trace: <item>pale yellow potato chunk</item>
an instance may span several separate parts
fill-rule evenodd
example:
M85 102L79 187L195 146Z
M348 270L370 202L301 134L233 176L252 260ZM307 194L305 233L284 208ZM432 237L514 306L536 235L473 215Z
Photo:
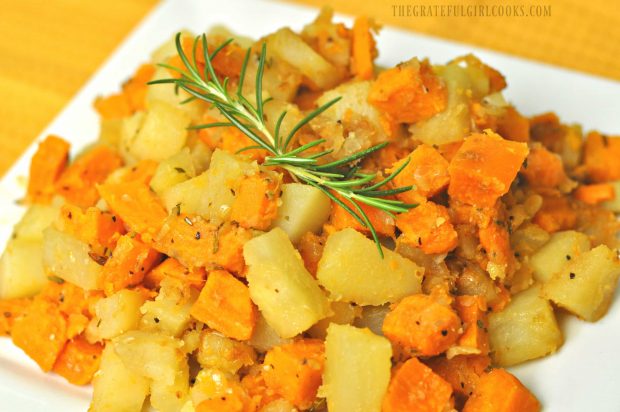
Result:
M530 360L546 356L556 351L563 342L563 337L556 320L552 307L548 300L541 296L541 290L540 285L535 285L530 288L513 296L509 304L500 313L494 313L489 316L489 339L494 362L499 366L511 366Z
M573 260L551 278L544 286L543 291L545 296L559 306L587 321L596 321L606 313L614 293L620 272L620 263L616 252L605 245L601 245L585 253Z
M150 182L150 186L156 194L161 195L167 189L190 178L195 177L196 173L192 157L188 148L183 148L181 151L169 158L159 163L159 164Z
M267 322L263 316L259 312L252 337L249 341L250 345L260 352L266 352L275 346L286 344L291 342L291 340L281 338L278 334Z
M30 206L19 222L14 226L14 238L31 241L37 241L39 242L43 240L43 232L57 220L59 216L59 207L54 205L49 205L35 204Z
M330 412L380 412L382 401L387 389L390 379L392 348L390 342L385 338L374 334L367 329L360 329L352 326L332 324L328 329L325 344L325 368L323 376L323 384L320 395L327 397L327 404Z
M113 340L114 350L129 370L150 380L151 404L157 410L163 412L176 412L182 409L189 395L189 369L185 353L182 349L183 345L182 341L160 333L154 333L142 331L131 331L117 337Z
M161 161L175 154L185 145L187 136L187 127L190 121L189 115L181 109L159 100L154 100L142 118L136 116L136 124L131 124L134 128L136 134L122 133L121 149L133 159L138 160L149 159Z
M267 49L276 56L299 70L302 74L306 76L320 88L324 90L332 88L342 80L342 76L338 69L330 63L303 41L301 37L288 28L282 28L267 38Z
M296 244L305 233L310 232L318 232L329 217L331 210L331 203L329 198L317 188L305 184L295 183L291 183L282 185L282 194L281 199L282 203L278 210L278 214L273 223L273 227L278 227L287 233L292 243Z
M50 227L44 231L43 252L43 261L45 269L50 273L62 279L86 290L96 290L101 289L103 278L103 267L97 263L89 256L90 248L87 244L68 234L61 232L54 228Z
M530 263L536 280L543 283L547 281L571 261L590 249L590 240L586 234L575 231L563 231L554 233L548 242L535 253L531 256Z
M95 315L89 324L86 331L87 337L91 342L98 341L105 339L111 339L121 334L138 327L141 316L140 309L146 299L143 294L135 290L123 289L108 297L100 299L95 305Z
M329 316L331 312L328 300L316 281L305 268L302 259L285 232L276 228L247 242L244 247L244 256L248 269L247 277L251 298L259 308L269 325L283 338L290 338L306 330L319 320Z
M130 370L116 353L112 344L108 344L102 354L100 367L93 380L93 398L88 412L142 412L145 399L149 392L150 381L141 375Z
M196 177L171 187L163 193L162 199L167 209L171 212L178 204L182 213L197 214L207 218L214 224L220 223L229 215L232 204L235 198L235 189L237 184L242 177L256 173L258 169L256 163L247 162L222 150L215 150L212 156L209 169Z
M7 299L27 297L34 295L41 291L48 281L43 264L43 247L41 242L17 238L9 241L0 259L0 299Z
M351 302L361 305L381 305L388 302L395 302L406 296L421 292L421 283L424 270L411 261L392 251L384 248L384 259L380 256L374 242L355 230L347 228L341 231L331 234L327 240L317 271L317 278L322 286L328 290L333 300Z

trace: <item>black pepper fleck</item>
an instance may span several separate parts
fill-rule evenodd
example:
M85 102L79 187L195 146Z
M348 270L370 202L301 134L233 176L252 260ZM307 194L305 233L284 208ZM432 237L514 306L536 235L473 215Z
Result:
M576 275L576 274L572 272L571 271L569 275L570 279L574 279Z

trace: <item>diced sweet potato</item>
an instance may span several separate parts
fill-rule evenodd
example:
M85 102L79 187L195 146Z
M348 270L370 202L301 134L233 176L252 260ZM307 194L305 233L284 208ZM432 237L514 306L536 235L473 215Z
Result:
M500 135L506 139L519 142L528 142L530 138L530 124L529 119L520 114L513 106L509 106L503 115L498 118L497 131Z
M452 394L452 389L449 383L436 374L428 367L422 363L416 358L411 358L397 368L390 382L382 407L382 412L407 412L411 411L428 412L437 412L453 409Z
M102 211L94 206L84 210L72 204L66 204L62 206L60 214L60 226L63 232L67 233L90 245L92 252L101 256L105 256L107 251L111 251L115 247L118 240L125 232L124 224L118 217L111 213Z
M54 191L54 184L65 168L67 164L70 145L64 139L50 134L45 140L40 143L36 152L33 156L30 164L27 194L28 200L35 203L48 203L53 195Z
M218 128L220 138L218 146L223 150L231 154L235 154L240 150L256 144L252 140L238 129L234 127L225 127L221 128ZM266 150L257 148L249 150L243 152L243 155L252 160L263 161L268 154ZM203 136L208 137L208 140L212 139L217 136L218 131L210 134L203 133ZM202 129L205 130L212 130L210 129Z
M177 259L171 258L167 258L167 259L147 273L143 282L148 288L158 288L164 278L171 277L198 289L202 288L205 282L206 276L206 271L202 268L196 268L190 269L181 264Z
M365 212L369 220L378 234L388 236L394 236L394 218L384 211L368 205L360 204L361 209ZM332 201L330 220L330 224L335 231L341 230L347 228L351 228L369 235L370 231L359 222L348 212L336 203ZM355 208L348 201L344 200L345 204L351 207L355 212L359 214Z
M487 327L488 329L488 321L486 315L487 307L485 298L481 296L462 295L455 298L455 308L458 315L461 319L463 323L463 332L456 344L462 348L472 349L471 353L475 353L485 355L489 354L489 345Z
M372 78L374 74L374 68L373 61L377 54L376 48L376 44L371 32L372 23L367 17L357 17L353 26L351 65L351 72L357 79L368 80Z
M77 385L85 385L90 383L95 373L99 369L99 365L103 349L103 345L97 343L93 344L88 342L84 336L79 336L74 339L67 342L67 343L54 364L53 371L62 376L71 383Z
M146 92L148 87L147 83L151 80L155 72L155 65L148 63L140 65L130 80L123 84L123 93L126 97L132 112L143 110L145 109Z
M613 200L616 196L615 190L612 184L600 183L598 184L582 185L577 188L574 193L575 198L587 204L595 205L606 201Z
M596 132L592 132L587 135L584 151L583 160L585 168L590 179L594 182L605 182L620 179L620 162L617 161L620 156L620 137L614 136L606 136Z
M126 95L122 93L118 93L103 97L98 97L94 102L94 107L95 109L103 119L118 119L129 116L133 113L130 102Z
M72 163L62 174L56 183L56 191L68 201L73 204L83 207L94 206L99 198L96 185L103 182L111 172L118 168L122 165L122 160L117 151L106 146L97 146L81 156Z
M25 315L15 320L12 331L12 338L15 345L19 347L31 358L38 364L43 371L51 371L57 359L63 349L67 340L67 322L58 307L54 303L42 298L37 298L28 309Z
M542 146L532 148L522 169L521 173L530 185L537 188L554 188L567 180L567 177L564 171L562 160L558 155L548 150Z
M428 201L405 213L399 214L396 220L396 225L403 234L397 239L414 247L420 248L424 253L429 254L446 253L454 249L458 243L458 236L450 220L450 216L446 208L433 202Z
M472 395L464 406L463 412L537 412L541 409L539 401L536 398L519 380L504 369L495 369L481 377Z
M250 231L232 224L225 224L219 228L198 216L176 215L172 214L165 222L155 242L155 248L169 256L173 257L190 269L200 267L214 268L218 266L234 273L241 273L245 265L243 257L243 246L252 236Z
M405 351L413 355L430 356L442 353L457 341L460 335L461 321L450 305L433 295L416 294L404 298L397 304L385 318L382 329L384 334L392 343L402 346Z
M270 350L265 357L265 368L264 373L265 381L269 387L299 408L306 409L310 407L316 398L317 391L321 383L324 364L324 345L322 341L311 339L302 339L289 344L277 346Z
M155 250L138 239L129 235L123 235L119 240L113 254L105 263L103 269L103 274L104 290L108 296L120 290L130 286L135 286L141 283L146 273L161 260L161 255Z
M429 118L445 109L447 102L447 92L443 83L434 73L428 62L420 62L414 59L406 63L402 63L391 69L382 72L372 86L368 98L369 102L383 112L394 121L400 123L412 123Z
M449 170L451 180L448 189L449 195L455 199L468 204L483 207L492 207L498 198L507 193L529 151L526 144L505 140L495 133L484 134L475 133L467 137L450 163Z
M532 220L546 231L552 233L562 230L569 230L574 228L577 222L577 213L567 197L551 196L545 196L543 199L543 204Z
M489 357L484 355L462 355L448 359L445 357L435 357L425 362L434 372L451 385L455 395L457 406L462 406L467 398L472 394L485 370L489 367L491 362Z
M437 150L430 146L423 144L415 149L409 156L409 162L399 175L394 178L393 183L394 187L414 186L411 190L398 194L397 198L407 203L419 203L439 193L448 186L450 178L448 171L449 163ZM394 164L390 172L395 170L407 160L403 159Z
M195 318L228 337L240 340L249 340L253 333L257 315L256 308L250 297L248 287L224 270L215 270L210 273L197 301L192 305L191 315Z
M14 299L0 300L0 336L10 335L15 320L25 314L31 303L31 299Z
M479 228L480 245L484 250L489 261L485 269L488 271L492 279L498 278L502 279L512 272L515 260L510 243L510 236L505 224L501 224L497 221L492 221L485 227Z
M168 214L157 198L155 194L151 191L146 183L139 181L131 181L115 183L109 182L98 187L99 192L112 211L121 218L130 229L140 234L145 242L149 242L159 231Z
M246 177L240 182L236 192L236 196L231 209L230 220L238 222L240 226L250 229L267 230L277 215L280 196L280 180L279 176L262 173Z

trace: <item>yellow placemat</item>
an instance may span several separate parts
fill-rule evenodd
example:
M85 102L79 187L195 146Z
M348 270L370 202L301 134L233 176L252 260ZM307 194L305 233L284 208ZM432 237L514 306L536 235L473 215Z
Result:
M0 174L4 173L24 149L71 98L80 87L157 1L153 0L53 0L0 0L0 110ZM318 6L329 4L338 11L351 14L364 14L374 17L380 22L469 43L620 80L620 3L616 1L591 0L584 2L576 0L504 1L502 10L496 7L500 2L473 0L386 1L374 0L295 0L303 3ZM528 17L505 17L509 14L542 14Z

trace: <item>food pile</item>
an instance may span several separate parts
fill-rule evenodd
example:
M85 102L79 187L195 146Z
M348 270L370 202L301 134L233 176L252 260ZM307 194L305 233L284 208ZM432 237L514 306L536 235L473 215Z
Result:
M102 123L99 140L72 157L68 142L48 135L32 158L25 204L28 208L0 260L0 334L7 335L46 372L53 372L78 385L94 384L91 411L141 411L146 403L163 412L418 411L540 411L535 388L527 388L504 368L555 353L564 342L555 314L561 309L592 323L607 313L620 272L615 211L620 213L620 139L561 123L553 112L527 118L504 99L505 77L470 54L439 66L415 57L388 69L374 67L376 26L369 18L357 18L351 28L333 21L327 9L298 33L285 27L254 42L219 29L202 38L184 32L155 51L117 93L94 101Z

